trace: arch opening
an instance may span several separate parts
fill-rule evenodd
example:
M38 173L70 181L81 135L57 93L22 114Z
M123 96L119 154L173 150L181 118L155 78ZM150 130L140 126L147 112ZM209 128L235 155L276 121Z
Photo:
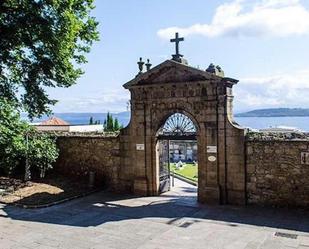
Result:
M195 201L197 197L198 167L198 159L197 136L198 129L192 119L183 113L177 112L164 119L166 120L157 131L157 151L159 186L159 192L162 193L172 190L178 192L179 195L190 195ZM191 189L191 191L183 192L184 189Z
M184 140L188 140L192 139L195 140L197 135L197 128L191 118L190 119L187 115L178 112L171 115L166 119L164 123L159 129L157 133L157 137L160 139L165 139Z

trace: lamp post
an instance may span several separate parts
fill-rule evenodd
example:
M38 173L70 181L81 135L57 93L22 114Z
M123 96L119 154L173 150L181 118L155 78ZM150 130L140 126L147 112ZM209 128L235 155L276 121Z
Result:
M25 181L29 181L31 179L31 175L29 161L28 157L29 143L29 135L27 130L26 135L26 153L25 168L25 174L24 179Z

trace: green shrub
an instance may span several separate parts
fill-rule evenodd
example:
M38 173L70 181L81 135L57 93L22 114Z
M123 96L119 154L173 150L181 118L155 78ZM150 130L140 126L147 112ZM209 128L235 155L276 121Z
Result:
M25 160L27 160L30 167L39 169L41 173L41 177L44 177L46 170L52 168L52 163L55 162L58 156L58 151L56 145L55 140L45 134L37 132L34 128L23 121L21 121L17 106L13 104L4 98L0 98L0 169L8 175L12 174L16 167L23 165Z
M52 163L56 161L59 155L58 150L56 146L56 141L48 135L43 133L39 133L33 130L28 134L28 149L26 149L26 153L23 158L28 158L28 162L30 166L40 170L40 174L41 178L45 177L45 173L47 169L52 169Z

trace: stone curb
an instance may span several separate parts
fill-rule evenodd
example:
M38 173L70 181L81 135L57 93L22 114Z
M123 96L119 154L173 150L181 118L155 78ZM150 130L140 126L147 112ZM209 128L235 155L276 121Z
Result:
M171 173L171 177L173 177L174 174L174 177L187 183L195 186L199 185L195 182L176 173L173 173L173 176Z
M60 204L79 198L87 196L97 192L102 191L102 189L98 189L78 195L66 198L61 200L46 204L38 205L29 205L14 203L7 203L0 201L0 205L1 204L12 206L20 207L26 209L34 209L45 208Z

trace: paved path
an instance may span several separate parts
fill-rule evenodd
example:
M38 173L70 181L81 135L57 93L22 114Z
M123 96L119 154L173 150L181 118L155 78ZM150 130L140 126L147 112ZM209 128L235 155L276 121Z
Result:
M90 248L114 248L129 249L133 248L152 249L156 248L225 249L247 249L262 248L277 249L290 248L309 249L309 212L291 211L279 209L225 206L201 206L196 203L196 188L186 184L179 185L174 190L157 197L146 197L140 198L117 196L103 192L48 208L35 210L26 210L9 206L0 205L0 249L15 248L67 248L71 249ZM275 232L280 232L297 235L296 239L275 236Z

